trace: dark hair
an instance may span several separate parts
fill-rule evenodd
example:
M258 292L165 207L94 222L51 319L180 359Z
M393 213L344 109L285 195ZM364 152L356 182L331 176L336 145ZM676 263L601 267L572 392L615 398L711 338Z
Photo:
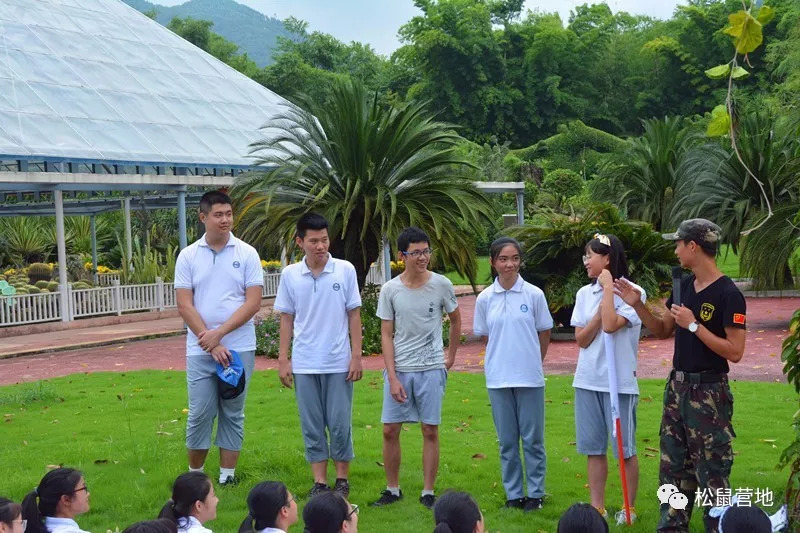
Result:
M276 528L277 517L282 508L289 503L289 491L284 483L272 481L265 481L258 484L251 489L247 497L247 504L249 512L239 528L239 533L244 533L261 530L269 527Z
M351 509L343 495L338 492L332 491L328 491L319 494L311 498L303 509L304 533L338 533L341 529L342 523L346 520L350 520Z
M156 519L158 520L142 521L138 522L127 527L122 533L177 533L177 524L174 522L167 519Z
M213 205L222 204L227 204L232 205L231 198L226 194L220 191L211 191L204 193L199 202L199 211L207 215L211 210Z
M308 230L319 230L328 229L329 225L327 220L322 215L312 212L308 212L301 216L296 225L296 236L303 240Z
M427 234L422 229L412 226L402 230L397 239L397 247L399 252L406 252L411 244L418 243L426 243L430 246L430 240Z
M22 516L27 522L26 532L31 533L47 533L43 521L46 516L55 516L58 504L62 496L66 495L73 497L76 488L83 476L80 471L70 468L57 468L45 474L36 488L25 496L22 503Z
M609 238L610 246L602 243L599 238L594 238L587 243L585 250L591 250L597 254L609 256L609 270L614 280L621 278L631 279L628 267L623 244L615 235L608 234L604 236Z
M765 512L757 506L737 506L729 507L720 518L719 529L725 533L771 533L772 529L771 521Z
M499 237L491 243L489 251L491 262L494 263L503 248L509 245L514 246L519 254L522 255L521 245L517 240L509 237ZM494 279L498 274L493 265L491 267L491 275Z
M563 514L559 520L557 527L557 533L609 533L609 528L606 521L596 508L586 503L575 503Z
M165 518L177 523L179 518L188 518L190 515L195 502L205 500L210 492L212 486L210 478L203 472L194 471L184 473L178 476L175 481L172 488L172 498L166 502L157 518Z
M436 526L433 533L473 533L476 524L481 520L480 509L471 495L465 492L447 491L436 501L433 511Z
M0 496L0 522L10 525L12 521L17 519L21 514L21 505L9 499Z
M683 239L684 244L687 245L691 242L693 242L708 256L712 258L716 257L719 250L718 249L717 243L699 242L691 238L686 238L688 239Z

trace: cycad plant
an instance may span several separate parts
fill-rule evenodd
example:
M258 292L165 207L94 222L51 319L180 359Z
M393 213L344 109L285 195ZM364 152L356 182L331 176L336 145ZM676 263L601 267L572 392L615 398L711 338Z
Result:
M405 226L416 225L427 231L436 250L435 261L440 267L452 267L470 279L477 275L473 237L480 234L481 222L493 211L487 198L473 186L470 177L472 165L454 151L460 138L450 125L436 121L419 102L382 105L376 95L370 95L359 82L341 81L334 85L330 98L325 104L306 98L299 99L303 108L288 105L263 129L269 137L252 145L252 151L265 171L239 177L231 193L238 202L237 233L260 249L277 241L291 247L295 222L304 212L315 211L326 217L330 223L331 253L354 264L362 288L370 265L378 258L383 235L393 239Z

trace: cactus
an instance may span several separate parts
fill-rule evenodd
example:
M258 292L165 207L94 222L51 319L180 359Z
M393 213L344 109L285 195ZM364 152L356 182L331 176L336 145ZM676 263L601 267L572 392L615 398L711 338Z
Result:
M31 285L29 286L27 286L26 289L27 289L29 294L39 294L41 293L41 289L35 286Z
M41 280L48 281L51 279L53 271L49 264L41 263L33 263L27 267L27 272L30 279L31 283L34 283Z
M28 289L24 287L22 287L16 289L16 294L29 294Z
M35 286L39 288L40 289L45 289L48 287L50 282L46 280L39 280L32 284Z
M58 282L56 281L52 281L48 283L47 287L48 291L53 292L57 292L58 290Z
M92 287L89 284L84 281L79 281L72 284L72 289L79 290L88 289Z

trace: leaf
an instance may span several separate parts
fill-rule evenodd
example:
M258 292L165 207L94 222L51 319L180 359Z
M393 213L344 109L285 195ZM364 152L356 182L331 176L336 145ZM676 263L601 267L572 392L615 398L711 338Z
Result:
M774 9L769 6L762 6L759 11L756 18L758 22L759 22L763 25L767 24L773 19L774 15Z
M750 73L745 69L742 67L738 66L734 68L731 76L735 80L745 79L745 78L749 77Z
M763 41L762 24L746 11L742 10L729 15L729 20L730 26L724 29L724 33L734 37L734 44L738 53L743 54L747 54L753 51L759 47Z
M717 105L712 111L710 120L706 131L706 136L713 137L725 135L729 133L731 121L726 108L724 105Z
M477 453L472 456L472 459L484 459L487 457L483 454L481 453Z
M106 459L96 459L98 460L94 460L94 464L100 465L101 464L107 464L109 461Z
M730 64L724 64L705 70L705 74L712 79L722 79L727 77L731 73Z

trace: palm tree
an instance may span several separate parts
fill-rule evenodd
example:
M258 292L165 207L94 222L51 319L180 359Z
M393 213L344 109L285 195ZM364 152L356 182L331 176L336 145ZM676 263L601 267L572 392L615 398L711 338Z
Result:
M396 236L403 227L415 225L425 229L431 237L438 264L454 268L472 280L477 274L473 238L480 233L480 223L492 213L491 203L470 182L471 163L457 154L455 148L461 139L450 125L435 121L420 102L381 106L376 95L369 96L361 83L342 81L335 83L330 98L325 104L302 97L302 109L288 104L266 129L272 136L250 146L265 171L238 178L231 192L238 203L237 232L259 248L276 239L291 246L296 218L309 211L319 212L329 220L332 240L331 254L353 262L362 288L371 263L378 258L383 236Z
M696 147L688 154L680 170L682 178L678 194L682 207L680 212L685 218L701 216L715 221L723 229L723 241L732 245L735 252L741 248L741 264L743 273L754 278L758 286L781 287L791 278L788 268L788 260L797 246L800 232L793 222L800 209L800 146L797 123L785 118L778 119L768 111L759 110L743 114L736 125L737 145L742 160L764 186L765 192L774 213L772 218L745 237L742 232L759 224L768 212L765 197L758 185L747 172L731 148L715 142Z
M613 157L601 169L597 184L593 186L595 200L614 202L631 218L647 222L659 231L672 225L675 202L674 194L678 180L677 170L686 152L697 141L697 135L683 125L683 117L666 117L662 119L643 120L644 133L641 137L630 140L628 148L623 152Z

